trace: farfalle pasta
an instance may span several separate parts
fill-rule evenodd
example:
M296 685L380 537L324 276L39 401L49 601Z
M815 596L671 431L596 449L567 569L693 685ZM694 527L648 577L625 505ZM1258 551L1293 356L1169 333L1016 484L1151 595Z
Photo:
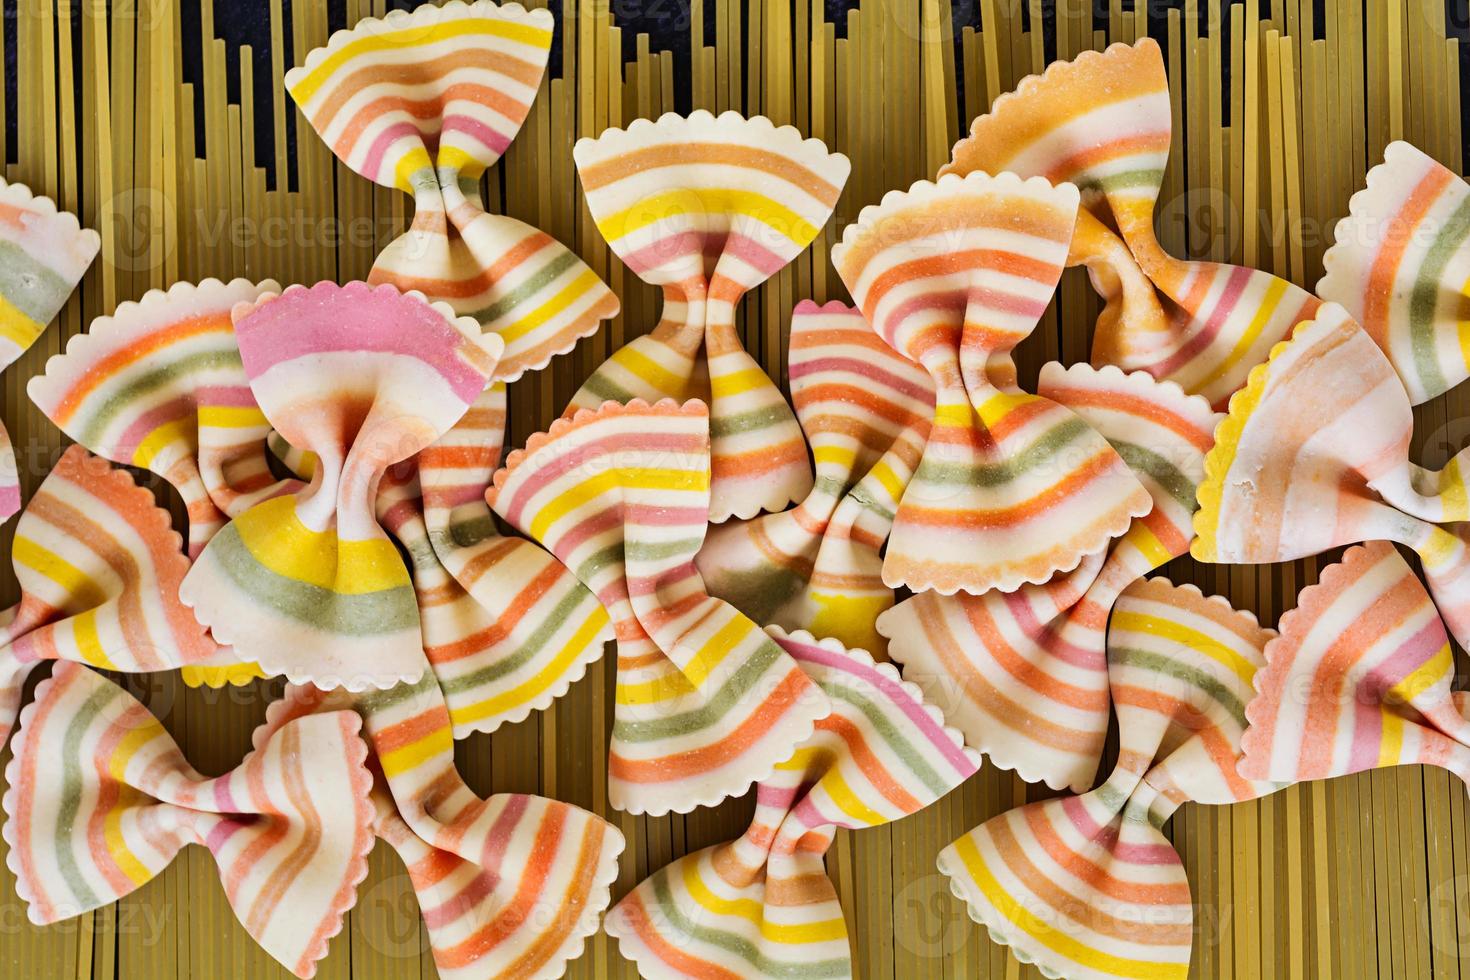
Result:
M324 686L381 687L417 679L425 663L415 594L404 562L375 517L375 492L384 471L430 445L456 423L486 388L502 343L444 306L387 286L319 284L308 289L299 286L234 307L233 318L244 370L266 419L287 441L315 458L312 480L303 490L270 498L243 511L211 539L185 579L179 595L222 643L230 644L242 660L258 662L265 671Z
M188 843L206 846L218 865L224 892L242 926L269 954L298 977L310 978L353 903L373 844L369 775L359 717L343 710L296 720L271 732L257 731L254 750L231 773L206 779L190 766L163 725L126 691L82 665L61 662L23 714L7 776L4 837L10 849L7 860L34 924L49 924L109 904L152 880Z
M847 645L872 650L876 616L892 605L893 592L882 583L880 550L892 517L893 503L919 459L933 413L933 386L927 372L883 343L856 310L837 302L821 306L806 300L793 311L790 333L789 375L793 402L815 462L816 478L812 491L793 509L712 527L695 561L711 594L730 602L754 621L836 638Z
M1050 399L1020 391L1011 350L1036 328L1059 279L1076 219L1078 194L1072 186L979 173L916 184L907 192L889 192L880 205L865 208L832 253L833 263L869 322L896 351L926 368L935 383L935 417L921 462L901 497L883 567L884 582L920 591L981 593L1044 581L1102 549L1150 507L1149 494L1105 440L1074 413Z
M1106 634L1116 599L1137 579L1189 549L1196 493L1219 416L1201 396L1186 396L1176 384L1157 381L1146 373L1050 362L1042 367L1037 393L1069 409L1108 440L1146 487L1154 505L1103 553L1087 557L1076 569L1012 592L946 596L928 592L906 600L878 620L878 630L890 638L889 653L976 747L1002 768L1016 770L1025 780L1081 792L1093 784L1109 722Z
M1324 304L1315 319L1299 325L1290 340L1277 346L1268 362L1252 371L1248 386L1234 397L1206 461L1206 478L1199 489L1192 554L1200 560L1227 563L1273 563L1318 554L1335 547L1374 540L1397 541L1417 551L1441 613L1457 638L1470 641L1470 562L1463 523L1470 515L1460 456L1436 474L1412 463L1408 458L1413 422L1409 393L1388 359L1367 333L1336 304Z
M631 813L685 812L744 792L751 783L768 775L831 709L826 698L788 654L736 608L708 594L693 562L707 527L710 486L710 422L703 402L649 404L636 400L625 406L613 402L559 421L510 456L486 495L493 510L554 553L598 598L612 617L617 641L617 682L608 771L610 804Z
M27 185L0 180L0 295L0 371L12 363L31 346L64 305L100 249L100 238L95 231L81 228L75 215L59 210L51 199L33 194ZM13 448L7 431L0 425L0 520L7 519L21 509L20 488Z
M373 791L374 829L403 859L418 898L439 975L447 980L511 977L545 980L561 976L567 961L577 955L607 906L624 842L618 831L599 817L566 803L524 794L498 794L487 799L476 796L455 769L449 713L431 673L416 684L358 694L293 685L268 709L266 731L291 724L293 719L350 708L360 713L382 779Z
M663 316L652 332L628 343L598 368L574 397L567 414L613 401L708 398L712 432L711 522L781 509L811 491L812 475L800 429L780 391L744 349L737 330L737 306L743 295L781 270L813 241L829 218L850 170L847 159L790 127L776 127L764 117L745 118L731 111L715 117L701 109L686 118L667 113L656 122L641 120L578 142L573 151L590 212L610 247L638 278L663 289Z
M772 628L774 638L832 699L833 711L777 770L758 784L755 818L742 838L679 858L633 889L607 916L606 928L644 977L844 977L854 975L847 929L834 887L822 863L838 828L854 830L878 826L914 813L948 793L976 770L981 760L912 685L904 683L891 665L875 664L866 652Z
M135 484L128 474L74 446L64 453L27 505L16 527L11 559L22 597L6 614L0 634L0 745L13 727L27 676L43 660L67 660L116 671L151 672L208 662L219 652L216 644L177 598L178 588L189 566L167 512L157 506L151 493Z
M416 458L417 465L389 472L379 490L377 504L382 523L408 552L419 609L425 652L444 696L457 738L478 730L488 732L545 707L584 674L587 664L602 655L604 643L613 637L609 617L596 598L557 559L528 540L500 535L483 494L499 461L505 418L505 388L496 383L482 395L462 421Z
M1470 374L1462 330L1470 300L1465 288L1470 279L1470 212L1470 184L1410 144L1396 140L1385 149L1384 162L1368 171L1366 186L1350 199L1348 215L1335 226L1334 245L1323 255L1324 275L1317 285L1317 293L1323 300L1340 303L1384 351L1417 405L1453 388Z
M270 474L265 449L269 426L249 388L231 320L233 307L281 290L273 280L254 283L239 278L228 283L210 279L197 284L177 283L166 291L150 290L139 301L121 303L111 315L95 318L87 333L71 338L64 353L49 359L44 374L31 380L27 389L31 400L66 434L92 451L116 462L149 470L165 478L180 494L188 511L188 551L195 557L228 519L264 497L296 488Z
M1422 584L1393 545L1380 541L1348 549L1341 561L1323 570L1319 584L1302 590L1296 608L1281 619L1281 635L1265 647L1266 665L1256 679L1257 696L1249 703L1241 773L1249 778L1294 781L1322 779L1396 765L1424 764L1443 767L1470 783L1470 723L1464 715L1464 692L1452 690L1455 674L1454 657L1445 628Z
M457 315L469 316L505 343L496 378L508 382L545 365L618 312L618 300L580 259L551 236L516 219L485 211L479 188L480 176L502 156L521 128L543 78L552 39L552 12L480 0L470 4L455 1L363 20L350 30L340 31L285 76L287 90L331 150L345 165L377 184L414 195L413 227L379 253L367 281L391 284L448 303Z
M1108 637L1109 679L1117 714L1120 745L1118 767L1102 785L1088 793L1028 804L988 820L943 850L937 863L973 916L1023 962L1036 964L1045 976L1063 978L1186 978L1194 930L1190 888L1180 857L1160 830L1182 803L1225 804L1253 799L1279 788L1275 784L1249 781L1236 771L1253 677L1263 662L1262 649L1275 633L1223 601L1158 578L1135 583L1120 597Z
M1133 45L1114 44L1102 52L1085 52L1072 62L1055 62L1043 74L1023 79L1014 92L997 99L990 113L977 118L940 173L1002 172L1075 184L1083 191L1083 202L1068 264L1085 265L1106 303L1094 337L1093 362L1148 371L1220 406L1295 323L1312 316L1318 301L1304 289L1268 273L1246 267L1176 259L1162 249L1153 226L1171 141L1171 106L1163 60L1157 42L1145 37Z

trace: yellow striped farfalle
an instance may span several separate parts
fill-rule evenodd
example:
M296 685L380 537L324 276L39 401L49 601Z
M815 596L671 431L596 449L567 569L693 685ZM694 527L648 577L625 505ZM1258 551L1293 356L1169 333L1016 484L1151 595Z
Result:
M713 526L695 560L711 594L728 601L758 622L835 638L850 646L881 653L884 642L873 627L877 616L893 604L893 591L881 579L881 550L890 529L897 499L919 460L933 413L933 384L927 372L883 343L858 311L837 301L821 306L805 300L793 311L789 340L789 375L793 403L815 462L816 478L812 491L793 509Z
M928 370L936 391L935 415L921 462L901 495L883 565L884 582L920 591L981 593L1044 581L1098 552L1151 507L1150 496L1106 440L1063 404L1019 389L1012 350L1036 328L1059 280L1077 215L1077 188L1003 174L974 173L919 182L863 210L832 253L833 263L869 322L891 347Z
M937 863L972 916L1023 962L1036 964L1045 976L1079 980L1151 978L1185 980L1194 939L1194 906L1182 860L1161 829L1183 803L1220 805L1253 799L1279 788L1278 784L1248 780L1237 771L1251 687L1273 633L1222 599L1157 578L1134 583L1120 596L1108 636L1108 677L1118 722L1119 758L1112 776L1091 792L1031 803L992 818L942 850Z
M473 317L485 331L499 336L506 347L495 377L508 382L542 367L618 312L618 299L578 257L550 235L508 215L486 212L480 189L481 177L506 151L523 125L543 78L554 26L552 12L509 3L451 1L363 20L350 30L340 31L286 75L286 88L315 130L344 164L381 186L397 188L415 196L413 227L379 253L367 281L391 284L449 304L458 315Z
M1067 263L1085 266L1106 302L1094 336L1093 363L1145 370L1162 380L1171 380L1220 407L1294 324L1312 315L1319 301L1301 287L1262 271L1241 266L1176 259L1161 247L1154 226L1171 140L1171 96L1158 43L1145 37L1133 45L1118 43L1101 52L1084 52L1073 61L1053 63L1043 74L1024 78L1013 92L997 98L990 112L977 118L941 173L1008 172L1078 185L1084 199ZM1208 202L1189 197L1164 206L1204 207Z
M573 153L594 221L612 249L637 277L663 290L662 317L651 332L628 343L598 368L574 397L567 414L613 401L703 398L708 401L712 432L711 521L777 510L803 498L812 488L812 475L800 429L780 391L744 348L737 328L737 307L744 294L779 272L813 241L830 216L849 172L848 159L789 127L776 127L765 117L745 118L731 111L715 116L700 109L686 118L671 113L577 142Z

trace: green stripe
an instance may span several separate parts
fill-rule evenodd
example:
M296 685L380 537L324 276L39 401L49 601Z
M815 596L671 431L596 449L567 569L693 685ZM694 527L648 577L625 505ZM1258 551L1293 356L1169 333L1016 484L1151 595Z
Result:
M579 393L586 392L595 396L601 401L615 401L621 404L625 404L632 400L634 395L616 383L600 368L586 379ZM603 367L618 364L614 360L605 361Z
M43 326L47 325L65 303L75 285L75 281L66 279L55 270L30 255L14 241L0 240L0 294L31 319Z
M978 463L940 462L930 455L927 448L918 470L917 478L932 483L987 487L1001 486L1034 469L1052 463L1058 454L1071 443L1090 434L1092 430L1079 418L1072 416L1050 428L1029 445L1004 462L988 464ZM937 447L942 455L948 447Z
M570 251L563 249L562 253L529 278L519 286L488 306L469 314L482 324L488 325L514 311L517 306L530 296L543 289L579 261L576 255Z
M1150 651L1128 647L1109 646L1109 661L1152 672L1181 681L1204 693L1232 715L1242 729L1246 728L1245 705L1228 686L1202 670L1183 664L1179 660Z
M767 407L755 409L740 414L710 417L710 433L712 438L727 437L761 429L776 425L790 418L789 410L784 401L780 401Z
M62 796L58 807L55 834L55 846L59 868L78 907L70 910L74 914L99 907L109 900L99 897L90 887L76 861L73 845L76 840L75 831L83 793L82 764L82 742L93 721L108 704L123 692L118 688L106 682L100 684L68 724L61 749L62 777ZM32 827L32 834L36 833L38 828Z
M598 573L608 566L613 564L622 565L624 561L624 546L622 542L617 542L594 553L578 565L575 573L577 578L584 583L592 581Z
M657 561L680 556L691 557L697 553L703 542L704 536L703 527L697 537L654 543L627 542L624 546L624 554L629 561Z
M885 742L933 795L936 799L950 791L956 783L946 779L930 766L924 757L893 723L890 715L870 698L860 697L851 688L840 683L821 683L821 687L830 699L843 701L860 711Z
M1442 392L1447 386L1436 357L1435 340L1437 332L1434 317L1439 298L1439 281L1452 256L1456 254L1470 233L1470 197L1461 202L1439 230L1415 278L1411 293L1409 314L1414 364L1424 390L1432 395Z
M1131 470L1145 474L1165 490L1168 495L1187 511L1192 512L1196 509L1196 485L1166 458L1144 447L1121 441L1112 441L1111 444Z
M1106 193L1143 188L1156 190L1162 185L1164 173L1162 169L1141 168L1096 178L1083 184L1084 189L1099 189Z
M433 686L437 684L436 676L433 670L425 670L420 679L413 684L401 683L387 690L372 688L353 695L355 706L370 720L374 720L370 717L378 712L386 712L403 703L412 700Z
M383 635L420 628L415 594L408 584L364 594L342 594L280 575L260 564L244 545L232 522L221 530L209 544L214 559L232 581L249 596L280 615L325 633L359 637Z
M847 957L797 963L773 960L747 939L731 932L700 926L685 915L674 899L668 884L669 867L665 866L649 879L658 907L655 914L663 918L659 925L670 927L708 946L717 947L740 957L752 966L752 975L779 978L826 978L850 976L852 964ZM675 945L683 945L674 938Z
M456 520L444 527L432 529L429 534L434 550L440 555L463 548L474 547L498 532L492 515L487 506L483 514Z
M525 639L513 654L465 675L451 679L443 679L439 682L447 695L458 694L497 681L519 669L530 660L539 657L560 626L572 620L574 614L579 622L585 620L586 615L578 611L588 603L597 609L595 600L585 588L579 585L571 590L554 608L551 613L540 617L540 626Z
M763 639L760 645L717 691L699 707L663 718L638 721L617 720L613 727L613 737L626 742L643 743L673 738L710 728L720 721L757 686L769 668L786 654L771 640Z
M160 366L136 377L96 406L76 438L85 445L95 445L101 442L103 433L118 415L133 411L150 394L169 387L180 387L179 378L206 371L233 371L239 373L239 383L244 384L245 378L238 350L223 349L201 351L183 358L166 362Z

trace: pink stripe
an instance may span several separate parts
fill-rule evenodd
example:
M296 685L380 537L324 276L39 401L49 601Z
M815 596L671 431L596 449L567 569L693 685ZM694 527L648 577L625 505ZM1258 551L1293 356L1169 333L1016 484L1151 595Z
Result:
M1352 704L1353 725L1347 772L1352 773L1365 771L1377 767L1383 744L1383 710L1380 704L1369 704L1355 698ZM1330 769L1332 762L1332 742L1325 745L1320 761L1324 769L1317 776L1337 775Z
M932 391L927 387L915 384L888 371L884 370L878 365L845 357L825 357L819 359L791 364L788 373L792 382L812 376L826 373L843 372L857 375L880 383L885 387L911 398L926 402L932 399Z
M1177 864L1180 860L1171 844L1135 844L1125 843L1118 839L1118 829L1112 825L1100 826L1093 819L1079 797L1069 797L1062 800L1062 809L1079 833L1087 838L1095 840L1109 853L1119 860L1138 865L1164 865Z
M512 138L475 119L465 115L454 114L445 116L439 139L440 146L445 142L445 135L454 132L464 133L491 149L497 156L503 154L510 144Z
M1226 321L1230 319L1254 270L1242 267L1232 267L1232 272L1210 318L1172 356L1149 368L1156 376L1166 376L1176 371L1212 342L1217 337ZM1199 311L1179 309L1189 319L1196 317ZM1180 316L1170 316L1171 321L1177 324ZM1213 265L1209 263L1196 263L1201 266ZM1254 315L1255 310L1251 309L1246 312Z
M411 137L416 141L423 139L416 126L411 123L403 122L385 128L374 141L360 171L369 175L376 175L380 172L383 160L388 150L403 137Z

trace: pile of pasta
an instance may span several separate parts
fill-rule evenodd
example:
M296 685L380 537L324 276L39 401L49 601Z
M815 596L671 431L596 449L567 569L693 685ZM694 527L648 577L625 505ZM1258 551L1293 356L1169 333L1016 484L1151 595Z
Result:
M378 837L406 863L444 977L556 977L601 926L645 976L849 976L855 972L843 912L822 861L838 830L877 826L923 809L989 763L1066 794L995 816L942 850L936 861L976 920L1050 977L1185 977L1193 935L1189 881L1162 828L1181 804L1229 805L1307 780L1402 763L1436 763L1470 779L1470 725L1452 683L1451 637L1470 643L1470 502L1459 457L1435 473L1409 459L1413 408L1470 375L1459 323L1470 272L1470 186L1410 146L1394 143L1341 224L1315 293L1255 269L1174 258L1156 240L1153 217L1170 145L1171 103L1158 47L1149 39L1060 63L994 102L938 175L864 208L830 256L854 304L800 302L790 314L789 401L741 344L739 301L802 253L831 218L850 169L846 157L760 117L669 114L576 143L575 166L595 227L630 273L663 291L659 318L592 372L556 423L504 455L508 386L597 332L620 304L588 266L548 234L483 206L481 179L513 142L544 75L554 27L549 11L450 0L342 30L286 76L290 97L346 168L414 198L413 226L379 255L365 283L182 282L99 317L28 383L30 399L74 442L22 509L11 554L23 597L7 617L0 666L0 738L15 730L3 829L18 889L38 924L78 915L136 890L191 842L211 850L240 923L284 967L309 978L341 927ZM454 741L526 718L568 690L612 641L616 679L606 796L614 809L657 817L755 792L754 819L742 837L677 859L611 902L624 837L602 817L538 795L477 796L455 768ZM19 185L0 186L0 335L8 364L58 311L98 250L98 238ZM287 681L238 768L213 780L195 772L157 718L103 672L179 670L192 686ZM1278 562L1352 545L1273 631L1223 599L1149 575L1168 561ZM1069 266L1083 266L1103 300L1089 364L1047 363L1028 392L1013 362ZM182 528L120 465L157 473L183 499ZM25 678L42 659L60 661L22 711ZM0 506L21 509L7 441ZM1111 774L1098 773L1112 722L1121 746ZM1418 553L1427 589L1392 543Z

